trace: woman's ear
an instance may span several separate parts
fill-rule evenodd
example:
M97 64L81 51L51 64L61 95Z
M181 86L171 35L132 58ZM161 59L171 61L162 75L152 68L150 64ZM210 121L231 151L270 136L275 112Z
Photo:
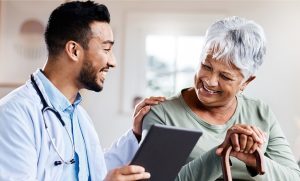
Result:
M65 46L65 50L69 58L74 61L79 61L80 56L82 51L82 48L77 42L73 41L68 41Z
M256 76L250 76L243 84L241 87L241 91L243 91L245 89L248 84L256 78Z

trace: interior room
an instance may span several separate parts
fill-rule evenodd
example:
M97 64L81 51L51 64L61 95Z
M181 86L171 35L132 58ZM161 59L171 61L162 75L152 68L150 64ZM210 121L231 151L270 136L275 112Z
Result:
M117 62L117 67L109 72L102 92L98 93L82 90L83 99L82 105L86 109L93 121L103 147L109 147L111 143L131 127L135 100L154 95L163 95L169 97L176 94L182 89L193 85L193 76L199 64L199 60L201 45L207 27L215 20L229 16L239 16L254 20L264 28L267 40L267 53L264 63L257 73L257 78L248 87L244 93L253 97L259 98L270 105L278 119L295 155L296 159L300 160L300 86L299 82L300 72L300 51L299 47L300 37L300 1L296 0L106 0L97 0L97 2L107 5L111 13L111 23L115 40L114 51ZM0 0L0 97L2 97L28 80L31 73L38 69L43 67L47 57L47 52L43 37L43 33L49 16L52 10L65 1L59 0Z

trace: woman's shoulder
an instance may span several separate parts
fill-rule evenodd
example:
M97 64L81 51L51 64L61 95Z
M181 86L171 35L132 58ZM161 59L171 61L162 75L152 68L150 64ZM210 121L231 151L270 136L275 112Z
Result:
M151 107L152 110L155 111L168 111L166 112L178 110L178 108L182 107L181 95L180 93L175 95L174 95L170 97L166 97L168 98L163 102L162 102L157 105Z
M238 101L240 104L244 104L248 106L261 107L268 107L268 105L262 100L258 98L252 97L242 94L241 94L237 96L238 100Z
M268 115L273 114L268 104L266 103L262 100L258 98L251 97L246 95L240 95L236 98L238 98L238 104L240 104L240 107L243 113L244 112L252 113L256 113L259 115L270 116Z

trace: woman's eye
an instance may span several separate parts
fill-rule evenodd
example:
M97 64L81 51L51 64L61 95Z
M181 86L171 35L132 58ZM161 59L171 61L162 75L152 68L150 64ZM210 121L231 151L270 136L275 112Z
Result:
M209 66L204 64L202 64L202 65L205 70L209 70L209 71L213 69Z
M232 80L232 79L224 75L221 75L221 78L225 80Z

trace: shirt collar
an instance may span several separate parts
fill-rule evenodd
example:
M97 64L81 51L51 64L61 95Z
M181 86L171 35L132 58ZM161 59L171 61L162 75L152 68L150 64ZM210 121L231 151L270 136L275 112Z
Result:
M82 98L80 94L81 93L78 93L75 100L73 104L71 104L69 100L55 87L49 79L45 76L41 70L40 69L37 73L37 76L40 80L41 81L48 98L49 98L51 104L56 110L64 112L73 112L74 108L81 102Z

